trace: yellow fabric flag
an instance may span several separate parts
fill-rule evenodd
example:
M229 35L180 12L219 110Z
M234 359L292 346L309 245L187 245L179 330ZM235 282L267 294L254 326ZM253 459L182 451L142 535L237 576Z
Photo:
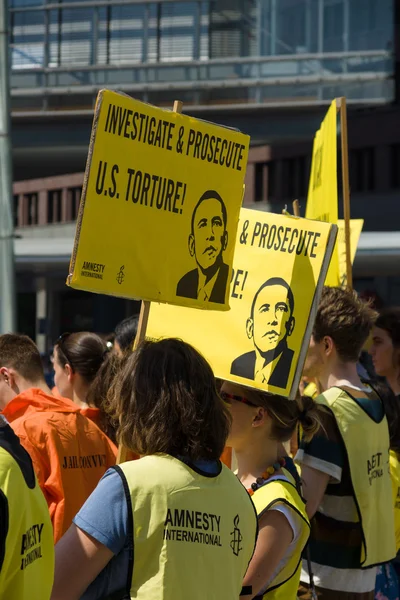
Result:
M338 224L338 197L337 174L337 110L335 99L331 104L326 116L315 136L314 140L310 179L305 218ZM325 285L334 286L340 285L339 262L339 256L338 247L336 243L325 282Z

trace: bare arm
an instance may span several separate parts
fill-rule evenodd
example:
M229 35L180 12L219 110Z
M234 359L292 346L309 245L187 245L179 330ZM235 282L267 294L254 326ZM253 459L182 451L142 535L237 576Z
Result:
M243 582L243 586L252 586L252 595L241 596L241 600L244 599L249 600L255 598L272 576L275 570L284 556L293 538L293 531L286 517L280 512L276 510L268 510L261 518L259 522L259 533L254 554L249 566Z
M51 600L78 600L82 595L89 585L105 567L114 555L108 548L80 529L73 523L66 533L57 544L55 549L56 553L55 577Z
M313 517L321 503L331 476L306 465L302 464L301 467L302 493L306 501L306 511L310 519Z

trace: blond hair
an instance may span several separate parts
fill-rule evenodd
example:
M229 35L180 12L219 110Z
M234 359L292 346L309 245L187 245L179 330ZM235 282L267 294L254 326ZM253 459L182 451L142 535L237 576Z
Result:
M290 400L278 395L264 393L253 389L243 388L249 400L256 405L264 408L272 420L272 428L271 433L274 440L281 442L285 442L290 440L299 423L303 432L304 439L309 442L322 426L321 419L321 414L326 411L310 397L306 396L299 397L294 400Z

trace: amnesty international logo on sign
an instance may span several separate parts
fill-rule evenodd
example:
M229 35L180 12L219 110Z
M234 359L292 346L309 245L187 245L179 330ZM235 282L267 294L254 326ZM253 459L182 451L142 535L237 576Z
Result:
M331 105L325 118L315 136L314 140L311 171L305 218L338 224L338 197L337 174L337 110L335 99ZM337 246L332 257L327 277L326 284L332 286L339 286L339 256Z
M147 330L148 337L155 338L174 336L183 339L199 350L209 361L217 377L285 396L291 398L295 397L311 333L316 310L337 233L337 227L328 223L242 209L237 237L233 273L231 278L230 295L231 310L223 314L200 312L185 308L152 304Z
M98 97L73 254L67 283L72 287L100 293L215 310L228 310L229 282L248 155L249 137L233 130L145 104L121 94L102 90Z

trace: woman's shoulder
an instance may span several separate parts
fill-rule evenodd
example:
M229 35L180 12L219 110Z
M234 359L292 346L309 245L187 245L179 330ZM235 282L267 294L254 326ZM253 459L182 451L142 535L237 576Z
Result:
M254 503L256 507L258 514L262 514L271 507L278 503L284 504L291 507L301 515L305 515L305 505L296 487L293 477L284 469L283 473L275 475L268 479L256 492L252 497Z

